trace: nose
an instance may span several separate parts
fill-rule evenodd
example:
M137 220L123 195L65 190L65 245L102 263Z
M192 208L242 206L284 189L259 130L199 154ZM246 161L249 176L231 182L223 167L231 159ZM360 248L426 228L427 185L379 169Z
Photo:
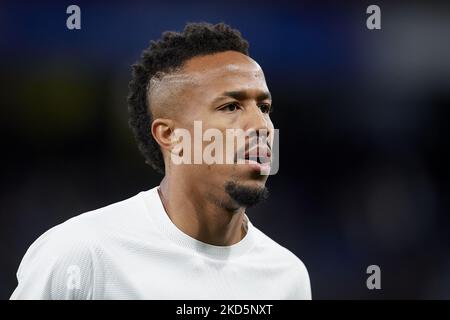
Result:
M266 136L270 136L272 132L273 125L269 116L267 113L262 112L260 108L256 104L252 104L252 105L248 110L246 125L246 130L253 130L259 135L264 132Z

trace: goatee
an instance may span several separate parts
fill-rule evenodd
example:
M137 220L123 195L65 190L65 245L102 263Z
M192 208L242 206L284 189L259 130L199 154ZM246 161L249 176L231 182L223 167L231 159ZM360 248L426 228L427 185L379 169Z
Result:
M251 187L240 184L234 181L230 181L225 184L225 190L226 192L234 202L240 206L248 208L268 198L269 194L268 190L265 186L261 187Z

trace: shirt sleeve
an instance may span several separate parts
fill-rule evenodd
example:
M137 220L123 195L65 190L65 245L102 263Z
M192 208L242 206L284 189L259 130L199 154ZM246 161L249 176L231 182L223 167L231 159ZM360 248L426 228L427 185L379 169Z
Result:
M83 234L59 229L56 227L45 233L34 242L30 247L23 258L17 273L18 285L10 297L11 300L22 299L31 299L36 300L40 299L51 300L75 299L80 300L89 299L93 299L93 283L95 268L93 256L92 243Z

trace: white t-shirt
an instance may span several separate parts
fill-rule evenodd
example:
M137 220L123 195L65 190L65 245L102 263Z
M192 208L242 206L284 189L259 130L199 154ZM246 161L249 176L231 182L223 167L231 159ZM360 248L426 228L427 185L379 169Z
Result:
M153 188L125 200L75 217L47 231L32 244L24 256L17 273L18 285L10 299L225 299L311 299L310 279L304 264L292 253L272 240L251 224L247 216L247 233L241 241L231 246L216 246L204 243L189 236L176 227L165 212L157 190Z

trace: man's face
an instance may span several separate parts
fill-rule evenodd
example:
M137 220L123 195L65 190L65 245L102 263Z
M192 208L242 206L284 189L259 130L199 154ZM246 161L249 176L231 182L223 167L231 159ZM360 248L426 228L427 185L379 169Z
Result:
M194 121L201 121L203 132L211 128L218 129L226 137L226 129L242 129L242 132L254 131L260 133L265 130L267 135L273 135L273 126L269 113L272 103L262 69L254 60L240 53L232 51L219 53L190 59L184 64L182 74L188 80L181 90L177 91L175 83L173 93L179 95L177 110L174 117L176 127L189 130L192 138L194 135ZM193 182L204 187L209 196L225 201L224 197L230 196L230 193L260 193L264 191L267 175L261 175L261 165L247 160L245 164L197 164L183 165L182 169L186 176ZM255 146L263 149L267 148L267 142ZM212 141L208 141L203 144L204 149ZM254 139L246 139L246 144ZM229 142L224 140L224 154L225 144Z

